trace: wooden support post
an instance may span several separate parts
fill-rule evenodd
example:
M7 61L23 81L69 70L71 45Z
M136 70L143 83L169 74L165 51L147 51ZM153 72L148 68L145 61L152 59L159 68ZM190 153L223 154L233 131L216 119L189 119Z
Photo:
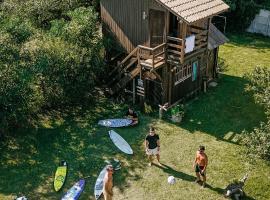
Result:
M170 64L168 68L169 72L169 82L168 86L169 84L168 88L169 92L169 96L168 101L169 105L171 105L172 88L173 86L172 81L173 69L172 71L171 66Z
M182 40L181 50L180 61L182 65L184 62L185 50L186 46L185 41L186 43L187 27L187 23L185 22L180 22L179 26L181 30L180 31L180 37Z
M136 96L136 80L134 77L133 82L133 106L135 104Z

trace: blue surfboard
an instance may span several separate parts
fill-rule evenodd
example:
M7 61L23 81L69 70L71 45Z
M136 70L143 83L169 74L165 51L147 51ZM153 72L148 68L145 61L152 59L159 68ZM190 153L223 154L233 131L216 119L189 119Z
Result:
M78 200L80 195L82 192L84 188L85 184L85 180L83 179L80 180L70 188L62 198L61 200Z

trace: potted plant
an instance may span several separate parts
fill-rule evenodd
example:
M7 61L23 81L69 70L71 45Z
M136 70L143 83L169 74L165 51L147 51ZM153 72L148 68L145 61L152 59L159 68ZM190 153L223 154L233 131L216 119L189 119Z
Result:
M181 122L183 118L185 113L184 110L184 106L185 105L182 104L174 106L171 110L171 116L172 116L171 120L176 123L180 123Z

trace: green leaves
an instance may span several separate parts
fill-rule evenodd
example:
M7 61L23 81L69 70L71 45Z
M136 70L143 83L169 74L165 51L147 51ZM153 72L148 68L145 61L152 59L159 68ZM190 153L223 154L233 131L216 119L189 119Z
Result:
M248 153L257 156L261 157L265 159L270 160L270 70L264 66L264 68L256 67L253 72L245 75L245 77L249 82L246 87L246 91L251 92L253 95L256 103L260 104L265 107L265 112L268 118L268 123L261 123L261 126L259 128L255 128L252 132L248 133L246 131L243 137L243 142L248 148Z
M60 108L66 106L85 102L91 100L91 93L96 83L97 75L102 71L101 60L102 41L100 36L98 18L92 7L77 7L84 4L76 4L72 1L66 0L60 1L50 0L46 1L40 0L28 0L24 1L14 0L5 0L0 5L0 96L0 110L1 114L0 123L0 127L14 127L15 124L27 124L26 122L31 122L38 113L43 112L44 108Z

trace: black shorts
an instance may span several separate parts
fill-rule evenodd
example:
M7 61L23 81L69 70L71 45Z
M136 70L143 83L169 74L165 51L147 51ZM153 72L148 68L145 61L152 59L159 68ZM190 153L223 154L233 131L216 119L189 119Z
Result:
M197 163L195 166L195 172L198 173L199 173L203 176L206 174L202 173L201 172L204 168L204 166L199 166Z

